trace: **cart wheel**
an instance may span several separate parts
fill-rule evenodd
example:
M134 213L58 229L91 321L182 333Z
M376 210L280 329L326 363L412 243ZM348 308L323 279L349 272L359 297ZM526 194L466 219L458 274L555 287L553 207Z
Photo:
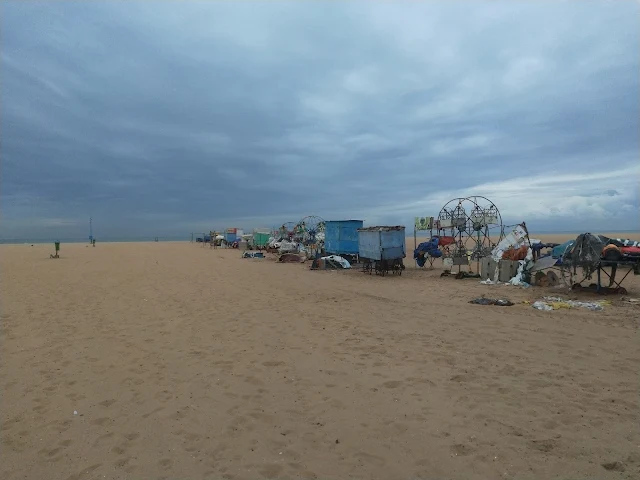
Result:
M372 266L370 261L366 260L365 260L362 265L362 269L363 273L367 273L371 274Z

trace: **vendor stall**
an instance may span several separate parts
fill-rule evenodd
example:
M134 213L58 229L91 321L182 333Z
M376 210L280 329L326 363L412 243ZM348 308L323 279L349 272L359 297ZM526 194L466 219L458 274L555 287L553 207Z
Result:
M552 252L538 258L530 271L540 278L537 272L552 269L559 270L565 283L573 289L588 289L600 293L614 293L627 294L626 289L621 285L630 273L640 274L640 243L629 239L614 239L601 235L596 235L589 233L585 233L578 236L575 240L553 247ZM588 280L592 280L595 274L597 283L591 283L585 287L581 284ZM606 287L602 285L602 278L603 274L610 279ZM624 270L624 274L620 280L615 280L619 269Z

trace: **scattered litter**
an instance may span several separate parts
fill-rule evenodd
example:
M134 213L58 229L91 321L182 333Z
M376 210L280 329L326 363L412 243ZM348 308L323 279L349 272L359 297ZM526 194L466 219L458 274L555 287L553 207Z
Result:
M78 411L74 410L73 414L76 415L78 415Z
M470 301L469 303L483 305L509 306L515 305L512 302L506 299L493 299L482 297Z
M507 282L501 282L497 280L492 280L489 278L486 279L479 282L480 283L484 285L500 285L509 286L514 285L519 286L523 288L530 288L531 286L530 284L525 282L515 283L511 281Z
M534 308L540 310L549 311L554 310L552 306L542 301L537 301L532 304L533 309Z
M264 258L264 254L260 251L244 251L242 254L242 258Z
M456 280L457 279L477 278L481 278L482 277L478 274L470 272L460 271L455 275Z
M537 301L532 304L532 307L537 309L546 311L562 309L563 308L586 308L593 311L598 311L603 310L604 305L609 305L612 303L604 300L591 302L584 302L572 300L568 300L557 297L545 297L541 300Z
M526 261L524 260L519 261L519 264L517 272L515 276L509 280L508 284L509 283L513 285L522 286L526 288L530 287L529 283L525 281L525 270L527 267L528 262L531 262L532 252L531 248L528 248L526 259Z

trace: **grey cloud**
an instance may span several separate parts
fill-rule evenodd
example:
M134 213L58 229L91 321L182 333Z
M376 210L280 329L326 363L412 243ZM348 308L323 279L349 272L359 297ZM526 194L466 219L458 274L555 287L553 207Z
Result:
M531 172L573 172L609 169L638 162L638 41L636 4L516 3L393 4L383 3L184 3L44 3L4 2L3 9L1 128L3 237L24 237L43 231L84 235L84 221L92 214L115 237L134 231L142 235L180 235L189 225L218 227L241 222L269 225L313 214L351 217L357 214L398 224L412 221L405 206L435 192L467 188ZM551 214L539 228L561 228L567 219ZM638 198L621 192L619 198L638 207ZM48 217L68 220L45 223Z

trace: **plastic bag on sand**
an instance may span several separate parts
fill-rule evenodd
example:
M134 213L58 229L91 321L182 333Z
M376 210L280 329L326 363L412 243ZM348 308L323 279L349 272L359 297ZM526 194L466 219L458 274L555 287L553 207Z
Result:
M549 311L553 310L553 307L542 301L537 301L532 304L532 307L537 309L540 310Z
M537 301L532 304L533 308L549 311L550 310L556 310L564 308L572 308L577 307L582 308L586 308L593 311L598 311L603 310L603 305L605 305L609 302L604 301L584 302L564 299L557 297L544 297L542 301Z

